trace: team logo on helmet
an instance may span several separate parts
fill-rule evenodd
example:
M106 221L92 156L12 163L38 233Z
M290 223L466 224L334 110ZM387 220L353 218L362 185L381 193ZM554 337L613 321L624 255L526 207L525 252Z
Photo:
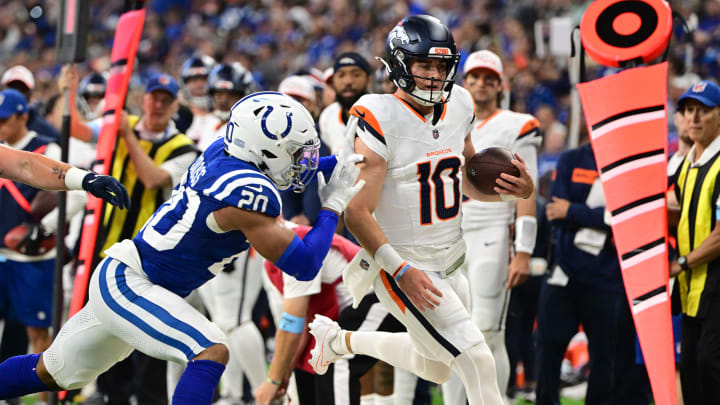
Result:
M391 31L388 37L388 42L393 49L398 45L403 44L409 44L410 42L409 38L404 28L400 24Z
M158 82L162 85L168 85L170 82L170 78L166 75L162 75L158 78Z
M268 130L266 122L270 114L274 109L272 106L267 106L266 110L262 117L261 122L261 128L264 134L269 138L274 140L278 140L278 135L274 134ZM284 131L279 134L279 139L285 138L289 133L292 126L292 112L286 112L287 125Z

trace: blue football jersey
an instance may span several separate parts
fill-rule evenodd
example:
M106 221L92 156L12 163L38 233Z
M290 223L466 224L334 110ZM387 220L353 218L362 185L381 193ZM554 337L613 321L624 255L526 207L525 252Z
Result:
M241 231L224 232L218 227L213 215L214 211L229 206L258 212L275 218L281 214L281 201L279 193L274 183L253 165L225 154L223 138L219 138L192 164L168 201L161 205L133 240L139 252L143 269L153 283L160 285L184 297L211 278L236 259L241 253L249 248L249 242Z

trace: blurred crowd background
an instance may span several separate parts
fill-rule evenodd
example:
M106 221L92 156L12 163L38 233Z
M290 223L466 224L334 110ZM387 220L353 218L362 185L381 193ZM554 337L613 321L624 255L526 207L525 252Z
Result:
M544 132L544 153L548 159L541 159L541 174L553 168L553 156L565 149L570 108L571 83L568 75L569 29L578 24L589 1L559 0L414 0L309 0L150 0L147 5L148 12L131 89L140 94L149 73L163 71L178 76L182 63L196 53L211 55L219 62L239 61L251 71L261 89L275 90L281 80L294 72L330 68L334 57L344 51L356 51L368 58L376 69L381 66L373 57L384 53L385 38L393 25L409 14L425 13L437 16L452 30L459 49L463 56L480 49L492 49L504 59L510 109L537 115ZM56 23L60 2L39 0L1 1L3 11L0 15L0 71L17 64L26 65L34 74L37 82L32 101L40 104L57 92L56 80L61 67L55 61ZM700 78L717 80L720 73L720 3L716 0L680 0L671 2L671 8L686 20L690 35L676 22L669 55L668 104L670 118L678 96ZM91 0L87 62L81 68L81 78L87 71L108 71L115 26L124 6L124 1ZM594 64L588 59L588 79L612 73L611 69ZM675 150L677 141L673 124L669 122L670 153Z

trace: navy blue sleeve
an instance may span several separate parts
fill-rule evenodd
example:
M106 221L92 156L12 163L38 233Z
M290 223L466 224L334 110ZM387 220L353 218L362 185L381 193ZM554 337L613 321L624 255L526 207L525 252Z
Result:
M589 227L601 229L609 231L611 229L604 221L604 213L605 209L604 207L590 208L583 203L571 203L567 214L566 221L584 227Z

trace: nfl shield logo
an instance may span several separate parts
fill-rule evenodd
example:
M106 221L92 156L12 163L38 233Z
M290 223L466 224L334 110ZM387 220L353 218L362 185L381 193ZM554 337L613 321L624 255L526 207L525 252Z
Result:
M361 259L360 263L360 267L364 270L368 270L369 268L369 264L365 259Z
M706 83L704 82L697 82L692 88L692 92L697 93L699 93L704 92L706 87Z
M439 131L437 129L433 129L432 134L434 139L438 139L439 137Z

